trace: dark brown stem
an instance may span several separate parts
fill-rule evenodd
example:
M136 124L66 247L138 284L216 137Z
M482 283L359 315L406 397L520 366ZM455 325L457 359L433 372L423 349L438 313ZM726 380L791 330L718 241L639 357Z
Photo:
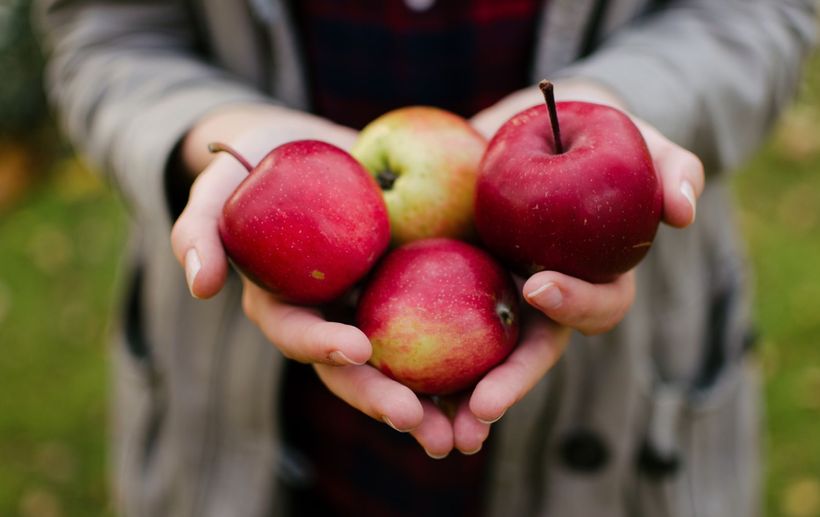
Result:
M226 152L232 156L250 173L252 172L253 168L249 162L233 148L229 145L217 142L208 144L208 149L211 153Z
M538 85L544 96L548 111L552 128L556 154L562 154L564 151L561 139L555 99L554 96L554 84L547 80L542 80Z

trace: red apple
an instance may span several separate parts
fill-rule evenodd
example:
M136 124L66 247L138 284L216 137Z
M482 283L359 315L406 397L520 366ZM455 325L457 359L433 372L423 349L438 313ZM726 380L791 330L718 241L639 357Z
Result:
M219 231L225 250L236 266L253 281L290 302L304 304L320 304L337 298L367 273L389 244L389 226L386 208L377 184L354 158L340 148L320 141L304 140L285 144L274 149L254 168L229 147L219 144L211 145L212 151L229 151L250 171L248 176L225 203L219 225Z
M662 190L647 145L635 124L622 111L603 105L580 102L554 102L551 97L551 85L542 83L556 122L552 123L546 105L536 106L517 114L501 127L491 141L481 164L476 195L476 227L484 244L516 272L526 276L542 270L554 270L593 282L606 282L631 269L645 256L655 236L662 212Z
M398 245L423 238L442 237L469 239L475 236L473 220L476 178L480 161L486 148L486 140L463 117L434 107L414 106L394 110L377 118L363 129L351 152L378 181L382 188L388 209L393 240Z
M385 374L421 394L444 395L468 388L508 355L517 342L519 323L517 291L511 277L484 251L463 242L443 238L416 241L399 248L386 256L364 289L357 311L358 326L370 339L373 349L370 362Z

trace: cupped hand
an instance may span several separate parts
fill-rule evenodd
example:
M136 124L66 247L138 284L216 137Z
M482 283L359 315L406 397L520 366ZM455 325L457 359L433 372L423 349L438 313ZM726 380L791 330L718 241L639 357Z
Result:
M608 331L622 320L634 300L634 274L630 272L607 284L592 284L552 271L544 271L531 276L523 287L524 297L529 303L555 322L574 328L585 334L596 334ZM630 115L644 137L663 188L664 199L662 221L672 227L683 228L695 221L696 201L704 188L704 173L702 164L694 154L669 140L647 122ZM543 102L543 93L534 86L514 93L492 106L475 115L471 121L478 130L489 137L507 120L518 112ZM628 114L624 101L608 89L598 84L579 79L566 79L555 83L556 100L577 100L614 106ZM591 306L582 300L605 299L605 305Z
M538 313L528 315L521 342L505 362L493 369L477 384L466 405L461 404L454 421L455 446L463 452L478 448L489 433L489 424L499 419L513 405L526 395L557 361L569 341L570 331L574 329L586 335L598 334L609 331L623 319L634 301L635 291L635 275L633 270L608 283L594 284L553 271L544 271L535 274L524 283L522 290L525 299ZM696 200L704 188L703 165L694 154L670 141L645 121L632 117L645 139L663 188L664 200L662 219L664 223L677 228L687 227L695 220ZM473 125L489 139L506 120L517 113L544 101L539 88L533 87L513 94L472 118ZM558 100L579 100L610 105L626 111L624 103L610 91L598 85L580 80L567 80L556 83L555 95Z
M307 114L267 105L243 105L229 107L205 118L189 131L181 146L181 156L188 173L196 178L191 189L186 207L173 226L171 238L173 252L185 271L188 285L192 295L198 298L209 298L219 292L227 277L228 263L218 232L218 221L225 202L249 172L235 159L224 153L213 155L208 152L208 145L213 142L228 144L241 154L250 164L255 165L272 149L286 142L303 139L317 139L348 149L356 139L355 131Z
M197 298L210 298L220 291L227 277L228 263L218 232L218 222L224 203L247 174L243 166L228 155L210 156L206 150L209 142L220 141L234 148L254 165L272 148L289 141L308 138L322 140L348 150L357 137L354 131L308 115L267 106L243 106L225 110L204 120L187 135L182 148L183 161L196 177L186 207L174 225L171 237L174 254L184 269L191 294ZM431 456L440 457L447 454L453 447L453 431L449 419L428 399L421 399L408 388L388 378L374 368L365 364L372 351L368 338L354 326L327 320L320 309L290 305L243 277L243 312L285 357L301 362L312 364L330 391L364 413L400 431L411 431Z
M211 156L206 153L209 142L218 141L231 145L252 164L258 163L271 149L286 142L301 139L319 139L348 149L356 139L356 132L312 116L271 106L242 106L219 112L204 120L191 131L184 142L182 152L185 162L193 173L200 167L205 167L197 176L190 193L187 205L173 227L171 238L174 254L184 269L191 294L198 298L209 298L220 291L227 277L228 263L218 232L218 221L226 200L247 175L247 170L229 155ZM363 364L369 357L371 352L370 343L361 331L352 326L325 321L318 310L283 303L266 291L244 278L243 306L248 317L256 323L285 356L306 363L322 362L335 365Z

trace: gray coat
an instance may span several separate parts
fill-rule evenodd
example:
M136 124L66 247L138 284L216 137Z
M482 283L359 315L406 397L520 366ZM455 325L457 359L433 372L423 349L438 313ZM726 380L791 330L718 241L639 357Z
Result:
M750 342L745 273L721 171L733 168L754 149L797 87L800 64L814 37L814 5L808 0L611 0L598 33L599 47L588 57L579 60L583 34L595 0L550 0L543 12L532 78L584 76L610 86L628 102L633 112L703 158L709 178L695 225L684 231L663 228L647 259L639 266L637 301L625 321L609 334L593 338L575 337L564 358L531 393L494 426L496 445L487 500L492 516L753 516L759 512L759 407L757 375L747 352ZM240 285L233 277L220 295L209 301L193 301L169 247L170 220L165 178L168 157L188 128L206 112L229 103L255 100L307 108L299 51L285 7L275 0L130 0L92 2L43 0L38 11L51 52L48 71L49 89L68 134L122 193L134 215L134 242L123 322L115 350L114 445L112 454L118 507L128 516L254 517L275 514L282 501L279 481L293 474L294 464L281 448L274 417L283 358L240 313Z

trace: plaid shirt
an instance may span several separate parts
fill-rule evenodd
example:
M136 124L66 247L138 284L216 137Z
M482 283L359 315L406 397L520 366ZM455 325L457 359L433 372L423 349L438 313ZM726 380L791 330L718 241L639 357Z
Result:
M402 0L294 0L291 5L303 41L314 113L358 129L389 110L408 105L434 105L468 117L528 83L540 0L449 0L436 2L427 10L413 10ZM445 461L428 458L411 436L398 433L358 412L328 392L310 367L289 363L285 378L282 419L287 446L306 464L307 484L290 490L294 515L438 516L480 515L485 469L491 445L490 441L473 457L453 452Z
M314 111L336 122L359 128L383 113L399 107L419 104L437 106L468 117L515 90L528 86L540 0L440 0L424 11L413 11L401 0L293 0L294 17L301 32Z

